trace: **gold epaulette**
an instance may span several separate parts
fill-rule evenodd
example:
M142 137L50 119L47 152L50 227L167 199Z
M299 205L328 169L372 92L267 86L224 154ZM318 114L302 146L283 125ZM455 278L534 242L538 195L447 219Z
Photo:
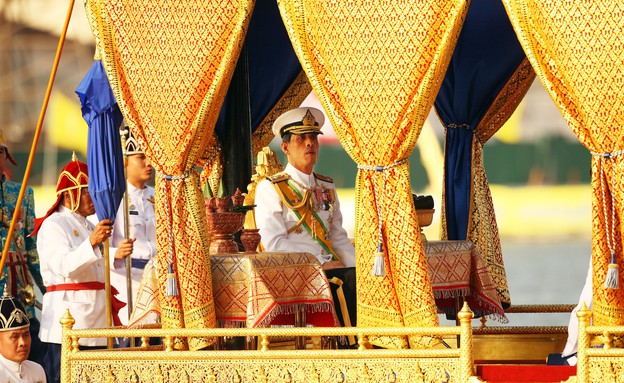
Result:
M319 173L314 173L314 176L319 179L326 182L333 183L333 179L330 177L318 174Z
M272 176L268 177L268 178L271 182L275 184L276 183L285 181L289 179L291 177L285 172L282 172L275 174Z

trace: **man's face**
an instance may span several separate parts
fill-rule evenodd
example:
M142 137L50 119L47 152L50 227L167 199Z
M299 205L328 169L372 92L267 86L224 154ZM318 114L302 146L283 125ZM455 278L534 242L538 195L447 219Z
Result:
M144 154L136 154L134 155L129 155L127 158L127 177L129 182L136 186L140 183L140 186L144 186L147 181L149 181L152 175L152 168L149 161Z
M313 167L317 161L319 145L317 133L306 133L301 135L293 134L291 137L290 142L282 142L282 149L286 155L289 163L299 170L307 173L311 173Z
M7 168L8 157L7 150L4 146L0 146L0 174L4 172Z
M79 205L76 211L79 214L85 217L95 214L95 208L87 187L82 187L81 189Z
M0 332L0 355L9 360L18 363L20 363L27 359L30 351L31 339L28 326L27 328L17 330Z

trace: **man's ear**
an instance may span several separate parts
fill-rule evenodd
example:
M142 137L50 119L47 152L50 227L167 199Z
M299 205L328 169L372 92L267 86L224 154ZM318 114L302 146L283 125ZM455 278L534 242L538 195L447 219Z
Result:
M288 143L286 142L282 142L280 146L282 151L287 155L289 154L288 151Z

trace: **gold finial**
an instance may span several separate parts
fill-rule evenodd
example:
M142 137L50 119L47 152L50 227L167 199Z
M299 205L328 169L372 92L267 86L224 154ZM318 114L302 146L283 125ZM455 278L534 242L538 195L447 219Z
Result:
M75 151L73 151L72 154L72 161L78 161Z
M75 324L75 320L71 314L70 313L69 309L66 309L66 310L63 316L61 317L60 322L63 328L68 330L72 329L74 324Z
M303 126L316 126L317 124L315 118L309 109L308 109L302 120Z

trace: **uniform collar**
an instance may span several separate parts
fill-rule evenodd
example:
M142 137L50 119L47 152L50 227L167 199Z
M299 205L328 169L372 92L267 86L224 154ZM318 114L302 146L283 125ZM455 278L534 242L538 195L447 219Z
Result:
M8 369L16 375L20 376L21 379L22 369L22 363L18 363L7 359L0 355L0 361L2 365L6 366L7 370Z
M302 172L297 169L289 163L288 163L284 171L289 174L294 180L309 188L314 185L314 180L315 178L314 173L308 174Z
M62 214L71 216L75 217L78 221L86 226L87 224L87 218L81 215L76 212L72 212L70 209L63 205L59 205L58 209L57 211Z
M141 189L140 189L129 183L127 185L129 193L135 193L142 192L148 189L148 188L149 187L145 186Z

